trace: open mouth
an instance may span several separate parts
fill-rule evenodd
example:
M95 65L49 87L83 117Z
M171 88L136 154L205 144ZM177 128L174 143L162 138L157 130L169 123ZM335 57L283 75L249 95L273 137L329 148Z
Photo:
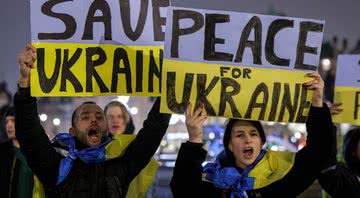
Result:
M96 130L90 130L88 133L88 137L90 141L95 143L100 141L100 133Z
M254 152L253 148L249 147L246 147L243 151L244 154L246 158L251 158Z

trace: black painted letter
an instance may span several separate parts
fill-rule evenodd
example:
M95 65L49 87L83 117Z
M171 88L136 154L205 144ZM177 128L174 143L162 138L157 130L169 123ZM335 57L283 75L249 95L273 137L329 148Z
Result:
M206 111L209 115L216 115L214 110L211 104L207 98L207 97L213 89L218 81L219 81L219 77L214 77L211 81L208 87L206 87L207 74L197 74L197 96L195 105L194 109L198 108L202 102Z
M82 40L92 40L93 38L93 26L94 22L100 22L104 23L104 31L105 37L104 35L105 40L112 40L111 16L111 13L110 8L106 0L97 0L93 1L90 7L86 18L86 22L83 35ZM95 16L95 14L98 9L102 12L102 16Z
M159 67L156 63L154 55L152 50L150 50L150 63L149 68L148 85L148 90L149 92L153 92L154 90L154 76L156 76L159 80L159 91L161 91L161 77L163 58L163 51L164 50L160 49L159 56L159 61L158 59L159 65Z
M178 49L179 41L179 37L183 35L191 34L199 30L204 24L204 19L202 14L194 11L184 10L174 10L173 17L172 35L171 44L171 57L175 58L179 58ZM183 19L191 19L194 21L194 25L191 27L180 29L180 20L182 20Z
M360 110L360 91L359 91L355 93L355 102L354 115L354 119L356 120L358 119L358 115Z
M56 5L65 2L72 1L74 0L49 0L43 4L41 8L41 12L45 15L59 19L64 23L65 27L65 31L61 33L39 33L38 35L38 39L41 40L52 40L50 39L57 40L63 40L71 38L75 33L76 31L76 27L77 25L75 19L71 15L60 13L56 13L52 11L52 8Z
M63 61L62 68L61 82L60 91L65 92L67 91L66 86L66 82L67 80L72 84L74 88L76 93L84 91L83 90L83 88L81 84L73 73L73 72L70 71L70 69L76 62L79 58L82 52L82 50L81 48L77 48L75 52L71 57L69 60L69 50L67 49L64 50L64 57Z
M301 84L300 83L296 83L295 87L295 91L294 95L293 104L292 102L289 84L285 82L284 87L284 95L283 95L281 107L279 116L278 121L283 121L285 110L286 109L287 109L289 113L289 117L288 121L291 122L293 122L295 117L295 112L296 114L298 104L299 94L301 88Z
M111 92L117 92L118 76L119 73L123 73L125 74L126 82L127 93L132 93L131 69L127 53L125 49L121 48L117 48L114 53L113 69L112 76L112 81ZM123 68L120 68L120 63L122 59L124 66Z
M141 50L137 50L136 53L136 92L142 92L143 90L143 51Z
M271 106L271 110L270 111L268 120L271 121L275 121L277 110L279 99L280 94L281 90L281 83L279 82L274 82L272 98Z
M312 65L304 64L304 54L306 53L317 54L317 47L312 47L306 46L307 35L309 31L314 32L323 32L323 24L320 24L312 22L301 22L300 25L300 31L298 43L297 48L297 52L295 66L296 69L307 70L316 70L317 66Z
M294 24L293 20L282 19L278 19L278 20L273 21L270 25L265 46L265 55L268 62L273 65L282 66L289 66L290 60L288 59L284 59L280 58L275 54L274 49L275 48L274 43L275 37L277 33L281 30L285 28L292 28Z
M216 61L229 61L231 62L233 58L233 55L228 53L220 52L216 52L215 49L215 45L218 44L224 44L225 40L221 38L217 38L215 34L216 27L216 23L225 23L229 22L229 15L217 14L206 14L205 34L204 43L204 58L205 60Z
M235 102L232 96L239 94L240 90L240 84L238 83L234 80L230 78L221 78L221 93L219 109L219 116L223 116L225 111L226 103L228 102L230 106L233 116L234 117L240 118L242 117L235 104ZM228 87L232 87L232 91L231 92L227 92Z
M154 36L154 40L157 41L164 41L165 32L162 31L162 26L165 26L166 24L166 17L161 17L160 12L160 7L168 7L169 5L169 0L152 0L153 14L153 22Z
M242 62L244 50L245 50L245 47L250 47L252 51L253 57L253 63L256 64L261 64L261 54L262 34L262 24L259 18L260 17L254 16L247 24L244 29L241 36L239 45L235 59L235 62ZM252 29L254 29L255 36L255 40L253 41L249 41L248 39Z
M124 31L128 38L132 40L132 41L136 41L139 38L143 31L145 25L148 9L148 0L141 0L140 13L140 15L136 26L135 31L132 30L131 21L130 0L119 0L120 4L120 11L122 23Z
M189 101L190 98L193 81L194 75L193 73L186 73L185 75L185 79L183 87L183 92L182 99L180 103L177 102L176 97L176 85L175 87L176 81L176 73L174 72L169 72L167 73L166 94L166 99L168 108L172 111L176 113L184 113L186 106Z
M109 90L106 86L97 72L95 68L96 67L105 63L106 59L107 59L105 51L102 48L98 47L88 47L90 48L86 48L86 92L93 92L92 80L93 78L91 77L94 77L96 81L99 86L100 90L101 93L105 93L109 92ZM98 60L93 60L93 56L98 56Z
M296 118L296 122L299 122L304 123L306 121L307 117L308 116L303 116L303 111L306 109L310 108L311 104L311 102L309 101L307 101L307 94L308 90L303 86L301 88L301 94L299 110L298 110Z
M268 101L269 95L268 87L267 87L265 83L260 83L256 88L251 97L249 106L245 115L245 118L250 118L254 108L260 108L261 110L259 115L258 120L263 120L265 116L265 113ZM263 96L263 99L261 103L257 103L257 100L259 96L262 92Z
M56 49L56 61L54 71L50 78L47 78L47 76L45 72L45 49L43 48L37 48L37 61L38 73L40 82L40 86L41 90L45 93L50 93L56 84L56 79L57 81L60 72L61 58L61 49Z

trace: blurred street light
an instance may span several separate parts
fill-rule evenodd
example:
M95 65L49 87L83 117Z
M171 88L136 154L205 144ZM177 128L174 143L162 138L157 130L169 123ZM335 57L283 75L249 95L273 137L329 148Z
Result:
M45 122L47 120L48 116L47 115L43 113L43 115L42 113L39 117L42 122Z
M55 126L59 126L61 122L62 121L58 118L54 118L53 121L53 123Z
M321 60L322 69L325 71L329 71L331 68L331 63L330 59L326 58L325 58Z

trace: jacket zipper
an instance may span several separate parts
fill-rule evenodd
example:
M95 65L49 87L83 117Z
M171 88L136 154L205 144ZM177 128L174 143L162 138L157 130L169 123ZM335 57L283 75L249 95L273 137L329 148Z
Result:
M14 171L16 163L16 157L14 154L13 160L11 172L10 182L9 191L9 198L11 198L12 188L13 184L11 183L13 183Z

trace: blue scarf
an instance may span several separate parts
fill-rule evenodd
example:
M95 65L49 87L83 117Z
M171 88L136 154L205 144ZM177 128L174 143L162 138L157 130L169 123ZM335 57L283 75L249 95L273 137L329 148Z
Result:
M216 161L213 163L209 163L204 166L203 172L206 173L206 179L214 184L218 188L223 189L227 189L231 190L231 198L244 198L248 197L244 193L244 191L253 189L254 181L255 178L251 177L248 177L248 174L263 157L266 151L262 149L259 155L254 162L254 163L249 166L241 173L234 167L221 167L221 161L227 160L227 157L225 151L222 151L217 157Z
M67 176L69 173L73 165L73 161L78 158L82 161L87 164L92 164L101 162L105 161L105 147L111 140L111 138L107 137L104 142L99 145L92 147L87 148L80 151L76 150L75 145L75 141L74 137L67 133L61 133L56 135L56 136L52 141L52 142L56 142L65 147L64 149L69 152L68 156L67 156L61 160L59 170L59 174L56 185L60 184Z

